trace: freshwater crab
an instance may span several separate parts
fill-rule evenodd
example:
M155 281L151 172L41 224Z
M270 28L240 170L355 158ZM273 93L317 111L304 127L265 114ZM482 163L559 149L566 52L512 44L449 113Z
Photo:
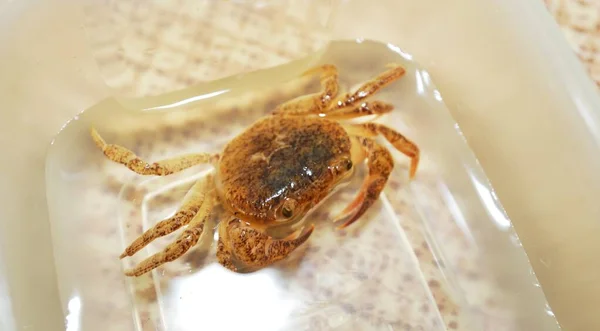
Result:
M160 222L146 231L127 247L119 258L130 257L155 239L187 226L177 239L161 251L144 260L132 269L124 272L128 276L140 276L164 263L177 259L197 243L206 221L217 204L222 204L224 212L220 219L218 230L217 259L224 267L237 272L242 268L261 268L283 259L308 239L315 225L304 226L288 237L278 239L266 233L269 228L299 221L341 182L353 173L354 166L367 160L368 173L357 196L335 220L342 222L340 229L356 221L378 198L386 183L394 165L391 153L374 139L380 135L402 153L411 158L410 179L414 177L419 160L419 148L400 133L384 125L372 122L358 123L346 123L342 121L369 115L381 115L392 111L393 105L379 101L366 101L370 96L404 75L405 69L398 65L390 65L389 69L363 84L353 93L339 94L337 66L326 64L307 70L304 75L320 75L321 92L298 97L281 104L269 115L259 120L229 142L220 154L198 153L150 163L141 159L131 151L119 145L107 144L95 129L91 127L91 137L108 159L126 166L137 174L164 176L175 173L199 164L212 164L216 170L206 178L195 183L186 195L180 208L173 216Z

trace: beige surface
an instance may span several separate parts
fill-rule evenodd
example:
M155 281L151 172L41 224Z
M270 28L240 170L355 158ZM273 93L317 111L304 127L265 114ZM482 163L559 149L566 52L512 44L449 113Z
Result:
M549 299L558 303L554 305L556 313L562 316L567 330L593 330L600 329L600 319L596 316L600 306L600 265L598 261L600 225L597 199L587 198L586 205L591 211L591 223L577 228L570 226L560 227L543 234L548 236L535 251L540 251L538 269L548 269L544 274L539 274L540 280L550 288L546 292ZM545 0L550 12L556 20L570 45L595 83L600 87L600 1L554 0ZM564 199L566 201L572 200L586 201L584 194L590 194L590 197L598 197L598 191L586 193L590 183L582 182L580 193ZM569 222L571 218L565 217L563 221ZM528 229L527 232L533 233L535 229ZM571 281L566 283L565 278Z
M80 110L97 101L99 96L106 91L100 81L88 79L98 75L94 63L86 52L83 29L72 29L81 14L74 6L57 6L51 3L34 7L23 2L16 4L4 5L0 22L0 43L2 47L0 58L0 95L3 117L0 123L0 148L3 152L3 161L6 173L0 181L0 194L3 200L0 215L0 248L6 268L7 281L10 285L8 303L0 306L3 322L8 326L28 330L64 330L63 316L58 297L49 232L44 184L44 159L48 144L57 130ZM53 38L42 37L48 31L44 26L53 26L51 35L61 37Z
M597 239L598 204L590 198L599 194L598 177L590 170L599 168L584 157L598 153L594 146L584 144L590 137L574 132L583 128L569 116L563 116L561 111L575 106L567 97L568 89L556 83L560 70L553 74L545 67L529 66L532 58L544 59L543 54L515 52L516 47L525 43L525 38L510 44L510 50L489 47L488 41L476 39L477 35L486 32L503 40L512 36L512 31L498 34L487 30L495 20L486 21L486 17L469 16L469 12L450 7L430 16L432 29L438 22L455 23L459 18L482 27L479 31L448 30L439 32L421 31L394 41L413 51L433 74L478 156L489 175L515 224L553 307L566 330L581 331L600 329L600 320L592 315L600 304L600 289L596 283L600 272L594 259L600 248ZM0 223L2 256L7 267L13 311L19 326L26 330L60 330L62 318L56 295L55 283L46 222L23 222L23 220L45 220L45 201L43 189L34 185L43 182L43 160L48 141L64 122L108 93L100 82L89 78L99 76L95 62L85 47L83 12L77 7L48 2L25 12L11 29L1 29L0 41L3 46L0 63L2 106L13 110L3 122L0 140L2 147L15 146L15 142L28 142L21 147L5 149L9 176L4 177L0 190L6 206L0 216L9 221ZM433 58L437 47L460 46L462 41L455 36L459 32L482 47L474 60L504 56L513 59L523 55L524 63L507 62L507 68L493 70L486 61L472 63L473 71L462 71L460 50L447 59ZM465 76L473 77L480 69L495 73L495 83L509 82L514 84L504 98L469 98L469 91L485 90L490 87L467 85ZM421 5L415 5L414 12L397 14L395 25L405 31L419 11L425 12ZM435 47L422 42L428 35L438 41ZM557 150L568 150L570 158L555 155ZM531 139L522 138L534 128L538 134ZM5 7L14 12L26 3ZM511 124L511 136L506 136L506 123ZM511 108L511 102L522 104L522 108ZM48 285L34 290L31 284ZM28 182L26 189L15 191L13 187L22 187ZM11 235L18 232L27 233L26 237ZM542 149L550 140L552 148ZM7 123L20 123L22 129ZM508 109L506 113L495 111L500 108ZM543 84L545 79L553 83L549 86ZM516 162L528 166L516 168Z

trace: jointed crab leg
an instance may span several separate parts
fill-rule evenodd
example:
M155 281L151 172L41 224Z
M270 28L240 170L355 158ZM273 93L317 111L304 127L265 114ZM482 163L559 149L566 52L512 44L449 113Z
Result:
M90 133L97 146L102 149L103 153L112 161L123 164L136 173L143 175L153 175L164 176L178 172L199 164L206 163L210 163L216 157L207 153L193 154L185 155L170 159L160 161L150 164L140 158L131 151L119 145L111 144L107 144L93 127Z
M181 227L188 224L197 214L204 202L208 183L212 178L210 177L205 179L199 180L195 183L186 195L182 204L178 211L171 217L161 221L146 231L128 246L121 255L120 258L122 258L133 255L151 242L157 238L167 235L175 231Z
M394 108L393 105L384 102L378 101L364 102L357 106L352 106L345 108L337 109L333 111L327 113L327 118L334 120L342 120L355 118L364 116L373 115L380 115L391 112Z
M384 125L376 123L362 123L364 124L349 125L345 127L349 133L365 137L376 137L379 133L398 150L407 156L411 158L411 162L409 174L411 180L414 176L418 166L420 154L419 147L411 141L398 132Z
M179 236L176 241L169 245L162 251L151 256L144 260L131 270L126 271L124 275L131 276L139 276L167 262L173 261L183 255L193 246L197 243L201 234L202 234L205 222L210 218L213 207L216 201L215 191L211 184L207 190L201 206L198 212L190 222L187 227ZM208 182L213 183L212 180Z
M338 72L335 66L331 65L324 65L313 68L307 71L304 75L313 74L319 72L321 73L321 92L299 97L284 103L277 107L273 114L285 113L286 115L297 116L321 114L328 116L343 110L344 115L348 116L350 112L358 112L364 114L371 114L367 109L380 107L378 108L382 110L388 110L389 105L377 101L372 103L370 107L360 104L384 87L390 84L401 77L405 74L405 69L399 65L392 64L390 69L384 72L360 86L354 93L346 93L338 97L339 84L338 79Z
M391 69L389 69L363 84L353 93L346 93L343 95L337 97L330 105L327 111L330 112L334 110L355 106L363 102L369 97L373 95L383 88L402 77L406 71L402 66L394 64L390 64Z
M377 200L386 183L394 165L392 156L388 150L370 138L358 137L356 140L360 142L367 155L369 174L365 179L359 193L353 201L341 212L341 216L336 219L335 222L341 221L345 222L339 228L345 228L354 222L365 213L368 208Z
M312 68L305 72L304 75L310 75L316 73L321 73L320 79L321 87L321 91L317 93L301 96L286 102L280 105L275 109L274 114L285 112L288 115L318 114L327 108L337 94L339 89L338 76L338 72L336 67L332 65L324 65Z

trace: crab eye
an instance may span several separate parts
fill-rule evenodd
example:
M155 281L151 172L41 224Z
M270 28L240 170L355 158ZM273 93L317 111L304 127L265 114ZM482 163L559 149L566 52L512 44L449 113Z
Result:
M292 199L286 199L282 206L281 211L281 215L286 218L289 218L293 216L295 208L297 203L296 200Z
M348 159L346 162L346 170L351 170L353 166L353 165L352 161Z
M287 218L290 218L293 214L293 210L288 207L283 207L282 210L282 215Z

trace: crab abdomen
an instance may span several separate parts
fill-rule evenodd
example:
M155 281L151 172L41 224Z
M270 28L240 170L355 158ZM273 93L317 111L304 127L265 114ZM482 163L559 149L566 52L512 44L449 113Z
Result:
M287 200L293 201L298 211L306 211L330 192L339 176L335 168L341 161L350 159L351 141L343 127L336 122L318 118L271 116L256 123L234 139L225 148L218 169L218 185L225 207L246 220L258 223L268 224L279 218L282 204Z

